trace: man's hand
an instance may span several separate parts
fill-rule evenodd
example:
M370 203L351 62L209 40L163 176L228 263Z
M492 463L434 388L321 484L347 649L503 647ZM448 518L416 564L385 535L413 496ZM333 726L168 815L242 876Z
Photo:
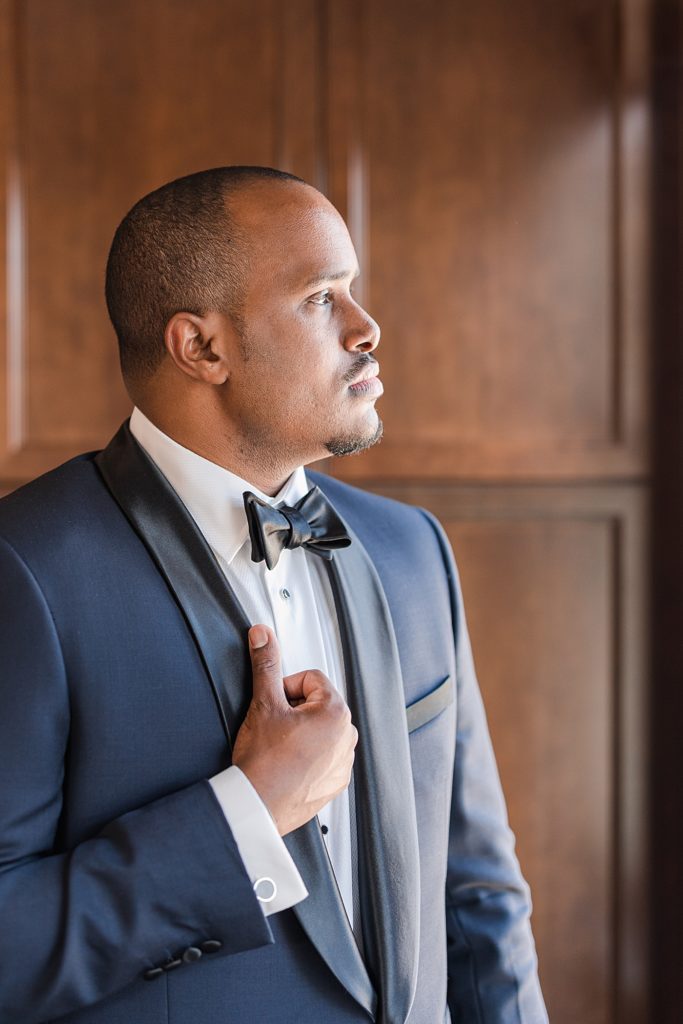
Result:
M233 750L233 763L243 771L269 810L281 835L285 835L308 821L325 805L349 785L358 733L352 722L348 706L328 678L318 670L305 670L283 678L278 643L273 631L265 625L255 625L248 632L253 675L253 697L244 721L237 735Z

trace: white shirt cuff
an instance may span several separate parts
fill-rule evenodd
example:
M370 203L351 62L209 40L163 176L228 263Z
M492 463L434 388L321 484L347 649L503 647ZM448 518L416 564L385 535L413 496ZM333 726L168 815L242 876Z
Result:
M246 776L237 766L231 766L209 780L232 832L249 877L253 884L263 912L266 916L291 907L309 895L292 858L279 833L271 814Z

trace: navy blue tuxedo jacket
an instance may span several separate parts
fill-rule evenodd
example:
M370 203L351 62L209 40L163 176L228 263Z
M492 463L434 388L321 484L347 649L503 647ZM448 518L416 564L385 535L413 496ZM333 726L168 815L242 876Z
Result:
M280 1022L419 1024L542 1024L546 1021L529 921L529 894L516 860L472 660L456 566L443 530L431 514L309 472L348 526L353 542L327 562L339 617L352 712L360 733L355 762L362 913L366 955L362 958L346 917L316 818L285 838L311 895L291 909L265 919L208 778L230 764L231 743L249 703L250 675L245 616L188 512L124 425L106 450L77 457L0 501L0 1023L27 1024L57 1020L79 1024L238 1024Z

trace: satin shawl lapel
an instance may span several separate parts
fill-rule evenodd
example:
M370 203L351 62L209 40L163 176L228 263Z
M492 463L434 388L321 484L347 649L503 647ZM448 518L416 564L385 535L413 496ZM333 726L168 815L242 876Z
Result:
M333 559L327 564L338 614L344 652L349 704L359 735L354 768L358 821L359 873L363 929L367 952L379 984L382 1006L381 1020L387 1024L403 1024L413 1002L417 980L420 902L419 858L416 817L403 684L397 645L390 613L378 574L367 552L347 523L353 542L347 549L335 551Z
M326 848L320 830L318 816L303 826L285 836L284 841L292 856L310 895L292 908L303 928L333 973L348 991L374 1018L377 1010L377 997L351 928Z
M201 532L172 487L133 437L126 422L95 460L109 490L144 543L179 605L201 656L215 698L228 743L232 742L245 716L252 694L250 661L247 646L248 619ZM356 1000L374 1016L376 997L347 918L316 818L284 838L310 895L292 908L308 936L339 981Z
M225 578L210 548L178 495L132 435L126 421L105 450L97 455L95 461L111 493L147 548L178 603L197 646L211 685L230 748L248 707L251 697L251 670L247 644L247 634L250 624L234 592Z

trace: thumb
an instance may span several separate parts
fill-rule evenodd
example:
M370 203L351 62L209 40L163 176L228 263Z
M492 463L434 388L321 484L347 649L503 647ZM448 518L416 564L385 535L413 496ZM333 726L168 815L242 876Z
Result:
M264 700L289 707L284 688L281 665L279 645L274 632L268 627L262 624L251 626L248 634L253 680L253 699L258 700Z

